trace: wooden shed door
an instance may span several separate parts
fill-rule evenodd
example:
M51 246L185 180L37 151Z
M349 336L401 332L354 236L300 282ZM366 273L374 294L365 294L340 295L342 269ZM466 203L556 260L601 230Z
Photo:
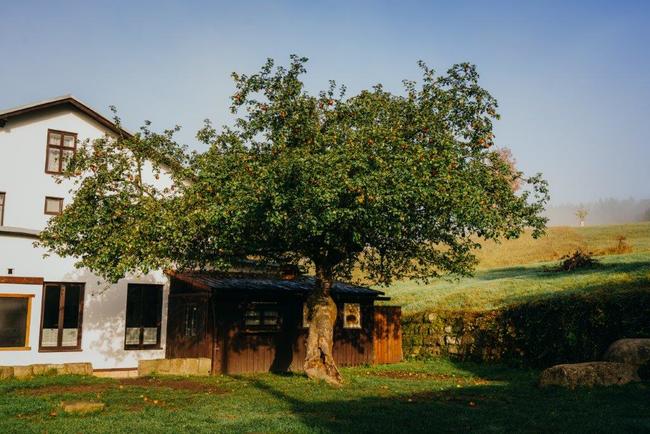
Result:
M373 362L377 364L396 363L402 361L402 334L400 321L401 317L401 308L398 306L376 306L374 314L374 330L373 343L374 357Z
M212 349L211 334L208 329L209 315L209 299L205 296L169 296L166 358L177 358L212 357Z

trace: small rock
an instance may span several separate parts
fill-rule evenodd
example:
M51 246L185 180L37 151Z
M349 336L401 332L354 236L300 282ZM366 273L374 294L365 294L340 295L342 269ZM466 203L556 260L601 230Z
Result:
M100 411L105 408L105 404L100 402L91 402L78 401L74 402L62 402L61 405L62 410L67 413L82 414L86 414Z
M605 361L624 363L640 366L650 361L650 339L636 338L637 339L621 339L616 341L610 345L603 358Z
M539 383L540 387L544 387L553 385L567 387L572 389L576 387L583 386L589 387L596 386L623 385L628 383L640 381L637 371L637 366L623 363L609 362L585 362L587 363L567 364L562 364L551 367L545 370L541 373Z

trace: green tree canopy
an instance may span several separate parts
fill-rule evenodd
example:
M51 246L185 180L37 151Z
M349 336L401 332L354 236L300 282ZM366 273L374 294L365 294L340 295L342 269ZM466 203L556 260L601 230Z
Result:
M540 214L548 199L547 185L540 175L527 178L502 157L494 144L493 121L498 118L496 100L479 85L475 66L459 63L440 76L420 62L423 74L421 82L405 81L403 94L388 93L380 84L350 97L332 81L328 89L314 96L306 91L302 80L306 59L293 56L288 67L276 67L271 59L254 75L233 75L236 87L231 107L237 122L218 131L208 122L197 137L210 148L204 153L187 157L174 143L170 132L158 136L147 131L131 138L91 145L74 160L69 175L83 172L75 199L62 215L54 218L43 234L43 244L55 253L77 256L80 264L113 279L132 271L144 271L163 266L183 268L223 268L245 257L308 266L315 270L318 282L310 301L312 321L309 335L306 368L309 375L337 383L341 379L331 357L332 322L336 312L328 291L334 279L349 277L353 269L359 269L367 279L384 284L403 277L427 279L446 273L469 274L475 264L474 251L482 240L518 237L528 227L536 237L542 233L546 220ZM137 179L139 160L167 155L166 165L174 169L177 190L161 192Z

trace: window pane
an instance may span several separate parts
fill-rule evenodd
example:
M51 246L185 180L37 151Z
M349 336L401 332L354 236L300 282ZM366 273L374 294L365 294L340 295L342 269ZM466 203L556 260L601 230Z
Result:
M75 147L75 137L70 135L64 135L63 141L63 145L64 147L73 148Z
M47 166L47 171L52 172L58 172L59 168L60 150L56 148L48 147Z
M78 328L64 328L62 335L62 347L76 347L78 343Z
M48 144L53 145L60 146L61 144L61 135L58 133L49 133L49 135Z
M43 311L43 328L57 329L58 327L59 310L60 300L60 291L61 289L59 285L46 285L45 292Z
M279 321L279 315L278 311L268 310L264 311L263 322L264 325L277 325Z
M58 328L43 328L41 332L41 347L58 347Z
M157 327L147 327L143 329L143 345L153 345L157 344L157 335L158 331Z
M0 193L0 206L4 205L4 203L5 193Z
M63 154L62 169L63 171L67 166L70 160L73 156L74 155L74 151L70 150L63 150Z
M79 325L79 308L81 291L81 287L78 285L66 285L64 307L64 314L63 325L64 329L78 329Z
M126 339L125 343L128 345L139 345L140 341L140 328L138 327L127 327L126 330Z
M156 285L142 285L143 297L142 322L141 326L146 327L157 327L159 322L161 307L161 287Z
M187 304L185 307L184 332L184 337L193 337L197 335L197 321L198 307L193 304Z
M43 322L41 334L41 347L54 347L58 346L59 306L60 308L60 295L61 287L58 285L45 285L45 293L43 301Z
M28 298L0 297L0 347L24 347L26 344L26 324L28 309Z
M255 325L259 325L261 324L260 313L259 311L252 310L245 312L245 325L253 326Z
M139 328L142 324L141 312L142 310L142 291L140 286L130 285L128 286L127 301L126 324L127 328L135 327Z
M46 198L45 208L45 212L49 214L60 214L62 210L62 199L52 198Z

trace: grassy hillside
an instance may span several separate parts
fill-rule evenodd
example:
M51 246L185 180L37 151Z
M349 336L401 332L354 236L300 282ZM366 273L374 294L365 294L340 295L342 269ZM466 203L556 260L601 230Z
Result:
M581 248L597 255L610 253L617 247L620 237L625 237L624 244L629 246L631 252L650 252L650 222L632 224L584 227L554 227L548 228L546 235L538 239L533 239L528 233L516 240L507 240L500 243L489 242L484 244L482 249L477 253L480 263L479 268L484 269L556 260L566 254Z
M433 309L452 309L475 310L491 309L536 298L576 292L603 291L623 291L634 288L647 287L650 291L650 223L579 228L559 227L549 229L545 237L535 240L528 235L516 240L505 241L501 244L489 243L479 252L480 265L474 277L457 280L437 280L425 285L410 281L398 282L384 290L392 299L388 304L397 304L402 306L405 316ZM545 269L557 263L558 258L577 249L582 248L600 255L601 265L595 268L571 273L550 272ZM614 251L620 236L624 237L630 253L620 254L606 254Z
M418 284L414 282L399 282L384 290L392 299L387 303L401 305L405 315L436 309L452 309L475 310L492 309L519 302L566 293L596 291L623 291L627 289L646 287L650 290L650 253L635 253L631 254L600 257L602 264L597 268L568 273L550 272L544 269L551 263L545 263L477 271L474 277L461 279L456 281L440 280L425 284Z

